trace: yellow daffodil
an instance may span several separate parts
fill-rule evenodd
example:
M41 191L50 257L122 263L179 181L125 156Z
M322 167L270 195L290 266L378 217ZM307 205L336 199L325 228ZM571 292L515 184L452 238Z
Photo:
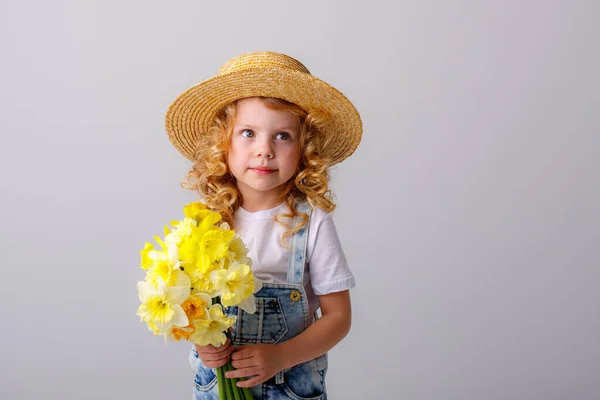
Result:
M180 275L183 285L177 286L166 286L165 282L159 276L158 281L158 287L147 281L142 281L138 283L138 292L141 303L136 314L144 321L160 332L166 332L174 326L184 327L188 325L189 321L181 305L189 295L189 280L185 274Z
M227 270L219 270L211 272L210 278L214 285L215 289L219 295L222 303L224 307L234 306L238 306L249 313L253 313L257 310L253 294L262 288L262 282L254 277L249 266L244 264L232 263Z
M179 259L181 263L184 267L191 266L195 265L198 257L199 241L199 237L196 235L192 235L192 236L182 241L178 249L178 253Z
M161 247L161 250L154 249L153 245L150 243L145 243L144 249L141 250L141 265L142 269L147 270L155 268L159 269L168 268L177 269L179 268L178 261L178 247L175 243L166 244L157 237L155 239Z
M153 264L153 259L148 255L152 252L155 251L152 243L145 243L144 249L140 250L141 256L141 268L145 270L149 269L152 264Z
M204 249L207 247L214 247L215 245L210 240L212 235L205 239L204 237L206 233L212 230L212 227L199 226L201 227L191 227L192 232L190 236L182 240L178 247L178 257L181 264L185 269L190 268L197 268L201 273L205 273L210 268L210 263L215 261L214 258L210 258L208 253Z
M209 227L213 225L217 222L221 220L222 216L218 213L208 210L204 204L200 202L194 202L184 207L184 212L187 218L195 219L197 226L202 226Z
M171 224L174 227L171 231L165 234L165 244L173 243L178 246L180 245L183 240L190 237L193 232L193 228L197 226L197 224L195 220L191 218L186 218L181 221L172 221Z
M201 346L205 346L211 344L214 346L219 346L225 343L226 339L225 331L226 331L235 323L236 319L235 317L227 317L223 312L222 305L216 304L210 307L207 314L206 312L202 318L192 321L195 328L195 331L188 340Z
M184 213L186 217L195 219L197 215L198 215L205 211L208 211L205 204L201 202L192 202L185 206L184 207Z
M178 250L178 257L181 265L193 281L195 279L191 276L195 273L198 274L205 274L215 269L223 267L224 258L227 254L229 250L228 245L234 235L234 231L223 231L216 229L211 229L205 232L201 232L201 228L195 228L192 236L182 242Z
M191 281L191 294L196 295L202 293L204 293L211 297L216 297L217 293L211 280L209 275L205 274L193 274Z
M167 286L179 286L177 282L181 282L182 276L181 278L182 273L179 267L179 262L177 259L177 255L178 249L172 245L170 245L167 252L161 251L163 252L156 251L150 254L153 259L154 257L154 261L148 272L147 270L146 280L152 283L156 289L158 286L158 278L161 278Z
M151 268L147 272L146 276L146 280L152 284L156 289L158 286L158 278L162 279L166 284L170 284L172 273L174 272L171 265L166 258L157 260Z
M155 241L158 243L161 248L161 250L166 251L166 247L164 242L157 236L154 236Z
M229 250L227 255L228 261L232 263L236 261L241 264L245 264L252 267L252 260L247 257L248 250L239 235L235 235L229 244Z
M230 230L223 230L215 229L207 232L203 235L201 240L199 243L199 251L208 258L211 262L217 260L226 256L229 249L229 244L234 236L234 232Z

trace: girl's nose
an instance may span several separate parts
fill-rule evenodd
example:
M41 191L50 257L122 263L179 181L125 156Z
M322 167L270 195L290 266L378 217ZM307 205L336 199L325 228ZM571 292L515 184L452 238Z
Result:
M274 158L273 150L269 143L265 142L261 142L263 143L260 143L257 149L256 156L259 157L264 157L270 159Z
M265 151L257 153L257 157L264 157L270 159L274 158L273 157L273 153L269 151Z

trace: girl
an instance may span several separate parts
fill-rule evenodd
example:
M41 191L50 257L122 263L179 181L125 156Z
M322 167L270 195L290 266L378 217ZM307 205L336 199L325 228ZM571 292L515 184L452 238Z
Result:
M362 124L358 113L350 101L337 90L315 77L298 61L285 55L271 52L246 53L227 62L216 76L189 89L178 97L167 112L166 127L171 141L182 154L194 162L185 187L199 191L209 208L222 214L225 220L232 225L248 247L254 275L265 283L256 295L256 314L249 314L236 307L225 309L226 313L238 317L232 331L233 344L228 340L222 347L194 346L189 359L196 373L194 399L218 399L218 392L214 369L231 361L236 370L227 373L228 377L247 378L237 386L249 387L255 399L326 399L325 377L327 368L327 352L348 333L351 323L351 309L349 291L355 284L347 263L330 213L335 207L328 189L328 168L351 155L358 145L362 134Z

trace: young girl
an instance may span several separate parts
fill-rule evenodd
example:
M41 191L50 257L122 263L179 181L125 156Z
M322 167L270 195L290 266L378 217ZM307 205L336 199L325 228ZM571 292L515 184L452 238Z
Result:
M222 214L248 246L254 275L265 283L256 295L256 313L249 314L236 307L226 308L226 313L238 317L232 331L233 344L228 340L222 347L194 346L189 359L196 373L194 399L218 399L218 392L214 369L231 361L236 370L227 373L228 377L246 378L237 385L250 388L255 399L326 399L325 377L327 368L327 352L348 333L351 323L351 308L349 291L355 284L347 263L330 213L335 207L328 188L328 168L351 155L358 145L362 134L362 125L358 112L346 97L337 90L315 77L298 61L285 55L271 52L246 53L227 62L216 76L189 89L178 97L167 112L166 127L171 141L182 154L194 162L186 187L199 191L208 207Z

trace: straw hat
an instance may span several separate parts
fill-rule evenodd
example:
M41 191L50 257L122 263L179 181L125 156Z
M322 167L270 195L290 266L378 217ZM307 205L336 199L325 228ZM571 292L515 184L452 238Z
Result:
M361 140L362 132L362 123L358 112L354 106L342 93L323 81L311 75L307 68L298 61L286 55L273 52L254 52L240 55L226 62L219 71L218 75L193 86L181 94L170 106L166 115L166 128L169 138L174 145L184 156L193 161L194 150L199 137L208 130L211 122L218 111L232 101L248 97L260 96L280 98L296 104L308 112L315 110L324 110L332 113L335 138L329 148L325 149L325 155L330 157L334 164L342 161L353 153Z

